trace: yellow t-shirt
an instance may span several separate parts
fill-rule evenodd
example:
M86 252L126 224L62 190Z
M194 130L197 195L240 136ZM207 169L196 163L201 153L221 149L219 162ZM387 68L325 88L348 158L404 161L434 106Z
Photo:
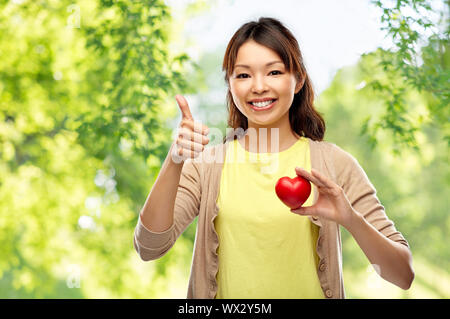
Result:
M278 153L256 153L246 151L238 141L234 140L228 147L221 177L219 195L217 201L219 212L214 221L219 240L218 254L219 258L219 267L217 275L218 289L216 298L324 298L317 274L318 257L316 251L316 244L318 236L318 226L314 225L307 217L291 213L289 208L282 203L275 193L275 184L281 176L296 177L295 166L311 170L310 156L308 139L302 137L288 149ZM304 205L312 206L313 192Z

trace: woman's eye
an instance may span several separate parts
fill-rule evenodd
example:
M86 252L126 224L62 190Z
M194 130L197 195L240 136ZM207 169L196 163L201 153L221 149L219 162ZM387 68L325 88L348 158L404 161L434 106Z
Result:
M245 73L240 73L242 74L239 74L235 77L238 78L248 78L249 76L249 75ZM277 75L282 74L282 72L277 70L273 70L275 71L272 71L268 74L271 75Z

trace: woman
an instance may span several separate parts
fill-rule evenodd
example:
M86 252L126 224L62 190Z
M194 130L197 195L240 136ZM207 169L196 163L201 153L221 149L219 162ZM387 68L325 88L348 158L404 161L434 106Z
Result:
M314 94L296 39L279 21L271 18L261 18L256 22L245 23L234 35L227 46L223 64L228 90L229 126L234 129L222 144L205 148L209 141L207 127L193 120L186 100L180 95L175 97L182 113L178 138L173 144L140 214L134 237L134 245L142 260L157 259L165 254L188 225L198 216L198 224L187 298L344 298L340 233L339 226L345 227L354 238L381 277L404 289L408 289L414 277L411 252L405 239L386 215L373 187L357 160L336 145L323 141L326 123L313 107ZM274 186L278 178L295 173L313 183L313 193L302 207L290 210L276 197Z

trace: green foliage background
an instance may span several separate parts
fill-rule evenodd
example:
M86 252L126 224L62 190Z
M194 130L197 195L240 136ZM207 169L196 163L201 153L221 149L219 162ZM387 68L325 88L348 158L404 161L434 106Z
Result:
M226 130L226 104L210 97L225 88L219 71L224 48L203 55L197 63L184 52L178 52L173 46L183 22L174 20L170 8L161 0L133 1L63 1L0 1L0 298L144 298L185 297L196 225L191 225L168 254L156 261L143 263L133 249L132 238L139 211L158 173L171 141L172 128L177 112L172 96L179 93L196 95L198 103L197 111L209 126ZM450 298L450 250L447 245L450 226L449 207L449 85L448 16L443 19L439 31L423 38L424 30L434 26L402 13L405 7L427 10L428 1L399 0L389 7L382 1L372 1L381 10L387 32L398 47L365 54L356 65L339 70L329 88L318 97L317 108L325 117L327 124L326 140L334 142L354 155L366 171L390 217L409 242L413 251L416 278L411 289L405 292L375 277L366 258L351 237L343 229L345 286L349 297ZM208 9L207 2L197 1L186 8L187 15ZM412 48L422 47L419 64Z

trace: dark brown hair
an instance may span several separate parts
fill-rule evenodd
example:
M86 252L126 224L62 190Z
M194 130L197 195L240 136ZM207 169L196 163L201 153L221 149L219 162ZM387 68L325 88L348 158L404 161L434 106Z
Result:
M293 102L289 110L289 119L291 127L298 135L319 141L323 140L325 132L325 122L321 115L314 108L314 91L311 82L304 66L301 52L297 41L291 32L279 21L273 18L261 17L257 22L253 21L246 23L239 28L233 36L228 44L224 57L222 69L225 73L225 80L228 85L227 101L228 115L228 126L234 129L241 128L244 130L248 130L248 120L239 110L234 103L229 86L229 78L233 72L239 48L243 44L248 40L252 40L275 51L281 58L289 72L295 74L299 82L304 81L302 87L299 92L294 95ZM232 137L229 136L224 138L224 142ZM233 133L233 140L238 137Z

